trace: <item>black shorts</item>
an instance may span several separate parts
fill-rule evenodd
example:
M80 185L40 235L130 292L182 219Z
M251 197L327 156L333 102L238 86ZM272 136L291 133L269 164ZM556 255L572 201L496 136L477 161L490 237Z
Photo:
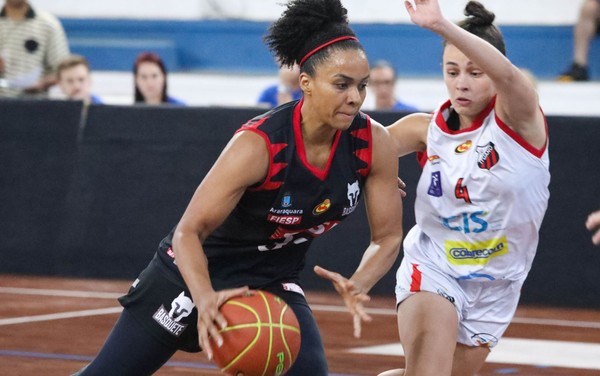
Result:
M191 295L182 278L164 264L156 255L134 282L129 290L128 294L119 298L121 305L130 312L137 322L156 339L167 346L188 352L197 352L201 351L199 344L197 329L197 311L191 299ZM281 283L275 283L263 289L279 296L296 312L297 316L312 316L305 298L302 294L285 290ZM307 317L298 317L301 322L308 322L308 326L316 325ZM320 338L314 338L315 341L320 342ZM316 333L318 337L318 329L314 328ZM312 332L307 328L306 333Z

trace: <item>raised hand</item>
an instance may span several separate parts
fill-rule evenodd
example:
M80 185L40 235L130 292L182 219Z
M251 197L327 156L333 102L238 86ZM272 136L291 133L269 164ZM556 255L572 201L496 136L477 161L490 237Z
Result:
M441 12L439 5L438 0L413 0L411 1L404 1L407 10L411 18L411 21L417 25L435 31L439 23L444 18Z
M319 266L315 266L314 270L317 275L332 282L336 290L342 297L346 305L353 317L354 337L358 339L361 335L361 327L362 321L371 322L372 318L367 314L362 303L369 301L370 297L355 286L354 282L344 277L338 273L327 270Z

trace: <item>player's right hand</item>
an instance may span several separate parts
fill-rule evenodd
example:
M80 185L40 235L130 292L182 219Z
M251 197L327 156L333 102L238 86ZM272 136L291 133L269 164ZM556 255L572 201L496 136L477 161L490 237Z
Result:
M247 294L250 289L246 286L238 288L222 290L217 292L213 291L208 293L204 293L199 300L194 302L196 306L198 314L198 319L197 324L198 328L199 344L201 348L205 351L209 360L213 359L213 352L210 339L220 347L223 343L223 339L218 330L227 327L227 322L224 316L220 313L219 308L222 305L229 299L236 296Z

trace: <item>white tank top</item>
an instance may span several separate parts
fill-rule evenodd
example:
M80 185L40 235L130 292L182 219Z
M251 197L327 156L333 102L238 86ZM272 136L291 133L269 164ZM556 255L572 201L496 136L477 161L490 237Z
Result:
M435 113L428 130L427 153L424 157L425 162L418 186L415 206L416 226L408 233L404 242L404 253L411 261L434 263L444 272L458 279L497 279L524 280L531 266L538 243L538 234L547 206L549 196L548 185L550 180L548 150L546 145L541 151L534 148L496 117L492 102L474 122L471 128L458 131L451 131L445 122L449 115L449 100Z

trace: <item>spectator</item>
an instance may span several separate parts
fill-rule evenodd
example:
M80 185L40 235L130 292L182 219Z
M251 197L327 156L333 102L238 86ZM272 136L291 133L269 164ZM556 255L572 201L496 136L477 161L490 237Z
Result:
M259 106L265 106L272 108L291 101L300 99L302 96L302 92L299 85L299 81L300 69L296 63L293 67L281 66L278 73L279 83L265 88L259 97L258 102Z
M5 4L0 13L0 77L0 97L47 96L49 87L56 84L55 69L59 62L69 55L68 43L62 26L56 17L39 9L35 9L25 0L5 0Z
M600 0L584 0L579 12L579 16L574 28L574 46L573 61L570 68L558 77L559 81L589 81L588 64L588 53L592 39L600 32Z
M384 110L407 111L414 112L418 111L417 108L409 104L397 100L395 96L395 90L397 78L396 72L393 66L387 61L383 60L379 60L371 67L369 85L375 96L375 110Z
M92 79L88 61L85 57L78 55L72 55L58 64L57 73L58 86L67 99L74 100L82 100L86 105L93 104L102 104L101 98L91 93Z
M135 104L143 103L153 105L163 104L182 105L186 104L182 101L168 95L167 84L167 73L164 62L157 54L150 52L143 52L136 58L133 69L134 74L135 98Z

